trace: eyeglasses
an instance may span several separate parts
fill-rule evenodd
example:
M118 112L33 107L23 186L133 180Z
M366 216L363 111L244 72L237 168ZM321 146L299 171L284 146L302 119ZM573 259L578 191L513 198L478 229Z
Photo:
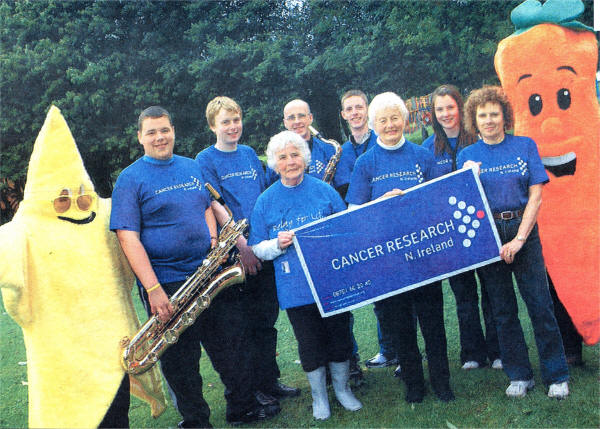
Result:
M53 200L53 206L56 212L60 214L65 213L71 206L71 202L73 198L69 189L63 189L58 197ZM76 205L81 211L87 211L91 207L93 199L91 195L87 194L83 194L84 189L82 184L80 188L80 195L75 199Z
M304 119L309 115L302 113L296 114L298 115L293 114L286 117L285 116L285 120L291 121L295 121L296 119L296 118L300 120Z

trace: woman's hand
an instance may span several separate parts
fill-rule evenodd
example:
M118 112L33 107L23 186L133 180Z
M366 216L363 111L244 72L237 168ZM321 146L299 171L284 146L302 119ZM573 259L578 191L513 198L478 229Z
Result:
M384 198L401 195L404 195L404 191L401 190L397 188L395 188L387 192L380 197L378 198Z
M280 231L278 234L278 244L279 248L283 250L290 246L293 242L294 232L292 231Z
M507 264L511 264L513 262L516 255L521 249L523 246L524 242L515 238L503 245L500 251L500 256Z
M480 170L481 162L477 162L469 160L464 163L462 168L469 168L474 169L474 170L478 175L480 174Z

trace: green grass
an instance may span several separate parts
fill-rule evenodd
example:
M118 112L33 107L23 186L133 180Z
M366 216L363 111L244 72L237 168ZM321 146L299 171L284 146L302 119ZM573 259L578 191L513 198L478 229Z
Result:
M354 391L364 405L363 409L354 413L342 409L330 391L332 418L323 422L317 422L312 419L310 394L307 380L298 362L297 347L286 313L282 312L277 323L278 332L278 361L282 374L282 382L302 388L301 397L282 401L282 412L277 416L254 427L456 427L600 427L599 374L600 346L584 347L585 367L571 369L570 396L564 401L549 400L539 375L539 364L530 324L521 300L520 309L535 375L536 388L523 399L509 399L503 394L508 382L502 371L484 369L465 372L460 369L458 336L454 297L444 281L445 313L452 386L458 399L448 404L440 403L430 391L422 404L408 405L404 400L404 386L392 376L393 368L376 369L365 371L366 385ZM22 383L26 380L26 366L18 364L26 360L21 331L0 305L0 428L27 427L27 386ZM226 427L223 386L204 353L201 363L201 372L205 381L204 392L212 411L211 422L218 427ZM355 311L355 333L363 360L374 355L378 351L375 320L371 304ZM133 397L130 412L130 427L175 427L180 418L170 403L166 412L157 419L151 419L148 406ZM139 314L143 315L137 295L134 299Z

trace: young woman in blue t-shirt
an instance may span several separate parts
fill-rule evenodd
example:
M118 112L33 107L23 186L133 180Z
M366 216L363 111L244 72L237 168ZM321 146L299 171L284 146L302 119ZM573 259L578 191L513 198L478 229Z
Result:
M533 374L523 333L518 316L518 308L512 278L513 273L531 320L538 351L543 382L549 386L548 396L561 399L567 396L569 373L559 329L554 316L536 220L541 201L543 184L549 180L541 161L535 142L530 138L510 135L504 132L513 126L513 112L509 102L500 87L486 86L471 93L465 105L465 124L467 131L480 134L481 140L459 152L457 164L477 169L491 209L503 245L500 251L501 261L481 268L479 272L485 283L489 285L488 292L495 318L504 370L511 382L505 393L510 397L523 397L534 385Z
M448 279L456 301L456 309L459 326L461 351L460 356L463 370L467 370L479 368L487 365L488 358L493 369L502 369L496 329L485 285L481 280L481 304L486 329L484 335L480 320L478 287L474 269L454 276ZM443 85L435 89L432 95L432 118L434 134L425 140L422 146L434 153L437 175L445 175L457 169L456 159L459 151L473 143L478 139L465 131L462 118L463 100L457 88L451 85Z

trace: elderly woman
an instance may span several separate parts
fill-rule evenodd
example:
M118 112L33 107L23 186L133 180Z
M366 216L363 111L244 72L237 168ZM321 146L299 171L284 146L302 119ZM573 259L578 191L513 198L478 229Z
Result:
M348 328L349 316L347 312L326 318L322 318L316 305L292 242L294 234L293 230L307 223L345 209L344 201L331 186L305 173L305 169L310 162L310 152L304 139L294 132L284 131L272 137L267 148L268 165L278 173L280 178L257 199L251 218L251 233L248 241L257 257L266 260L274 260L278 298L281 308L286 310L297 340L301 363L311 386L313 415L317 419L326 420L330 415L326 383L326 365L329 365L336 397L345 408L352 411L360 409L363 405L354 396L348 384L349 374L349 361L352 351L351 335Z
M568 383L569 374L559 330L554 316L536 220L541 201L542 187L549 180L540 159L536 144L531 138L506 134L505 130L513 127L513 110L500 87L486 86L471 93L465 105L465 125L468 132L479 133L481 138L474 144L462 150L458 156L457 164L479 169L481 182L485 191L503 245L500 251L501 261L481 268L479 272L485 283L489 285L488 293L496 323L503 365L510 382L506 392L509 397L523 397L534 385L533 374L523 333L518 316L517 302L512 279L514 273L520 293L528 309L537 345L543 381L549 386L548 396L561 399L569 395Z
M479 299L477 282L474 269L449 278L449 283L454 294L456 302L456 311L459 324L462 369L467 370L479 368L487 365L488 358L493 369L502 369L497 333L488 296L486 291L485 284L481 280L481 303L486 331L484 336L480 320ZM465 147L475 142L476 138L465 131L462 118L463 100L457 88L451 85L441 85L432 93L432 118L434 134L424 141L422 146L433 153L436 163L437 175L447 174L457 169L456 159L459 152Z
M446 340L443 313L443 296L440 282L435 282L380 301L376 303L382 327L391 337L402 368L403 379L407 386L406 401L410 403L421 402L425 394L425 387L421 356L418 348L416 327L413 320L415 314L422 329L429 366L430 379L434 392L440 400L445 402L455 399L450 387ZM368 151L357 160L350 183L346 199L349 204L354 205L362 204L380 197L401 194L401 191L431 179L435 176L433 153L406 140L403 134L404 127L408 116L408 111L402 99L394 93L388 92L377 95L368 107L369 126L378 134L377 146Z

